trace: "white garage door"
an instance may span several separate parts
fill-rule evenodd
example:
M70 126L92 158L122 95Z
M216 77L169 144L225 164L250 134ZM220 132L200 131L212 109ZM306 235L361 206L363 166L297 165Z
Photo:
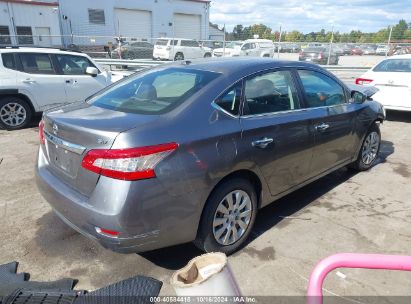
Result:
M129 37L141 39L147 39L152 37L152 20L151 11L137 10L125 9L115 8L115 25L118 30L118 33L124 37Z
M174 13L174 36L178 38L187 38L201 40L201 15L184 14L178 13Z

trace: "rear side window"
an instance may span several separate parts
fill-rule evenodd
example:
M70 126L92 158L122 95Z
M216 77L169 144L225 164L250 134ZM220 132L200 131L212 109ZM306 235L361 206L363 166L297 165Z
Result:
M307 103L310 108L316 107L329 106L344 104L346 101L343 87L335 81L329 77L321 73L313 71L305 70L299 70L298 73L302 82L305 93Z
M221 108L227 112L235 116L239 115L239 110L241 99L241 84L237 84L237 85L229 89L218 98L215 100L215 104L216 104Z
M55 71L49 56L48 54L36 53L21 53L19 54L23 69L24 72L32 74L55 74Z
M220 76L220 74L212 72L188 69L170 68L164 70L147 72L147 73L137 75L119 83L102 92L89 101L94 105L122 112L141 114L161 114L166 113L177 107L199 91L210 82Z
M387 60L384 60L373 69L374 72L411 72L411 59L391 59Z
M199 43L197 41L191 40L181 40L181 46L194 47L199 47Z
M90 62L87 58L82 56L68 55L56 55L58 61L61 69L64 75L84 75L86 71L87 67L95 67L95 65Z
M3 66L6 68L14 70L17 70L15 62L14 55L13 53L4 53L3 52L2 57Z
M271 72L256 76L246 80L245 87L245 96L244 115L252 115L292 110L299 109L300 105L296 89L291 75L289 71L277 71L275 72Z

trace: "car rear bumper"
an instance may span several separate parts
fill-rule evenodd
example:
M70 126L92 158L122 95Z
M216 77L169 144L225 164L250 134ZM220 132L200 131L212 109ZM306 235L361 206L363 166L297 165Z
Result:
M201 213L195 207L191 209L189 205L184 212L176 212L173 208L180 210L187 201L187 197L170 197L154 179L131 182L117 180L101 177L90 197L86 197L64 183L47 169L48 163L40 148L36 170L36 181L39 191L60 218L68 225L83 235L98 242L104 247L122 253L141 252L188 242L194 240ZM98 233L96 227L120 232L119 237L111 237ZM110 193L101 189L110 189Z

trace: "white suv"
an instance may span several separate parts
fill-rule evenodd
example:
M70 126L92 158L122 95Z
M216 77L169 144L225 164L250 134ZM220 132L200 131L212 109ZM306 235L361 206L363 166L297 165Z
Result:
M210 48L202 46L200 43L194 40L174 38L175 39L167 38L160 38L156 43L154 47L153 54L153 60L180 60L189 59L204 58L211 57L212 51Z
M275 52L275 49L273 41L266 39L247 39L249 40L245 40L240 49L240 56L261 57L273 57Z
M0 127L10 130L22 128L29 123L34 113L43 111L48 108L62 104L83 100L103 88L112 83L110 72L104 71L87 55L79 52L61 50L61 49L26 47L2 47L0 51Z

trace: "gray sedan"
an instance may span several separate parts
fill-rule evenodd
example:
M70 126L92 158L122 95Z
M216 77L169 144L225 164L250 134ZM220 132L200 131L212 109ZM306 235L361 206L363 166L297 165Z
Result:
M258 209L295 190L337 169L347 165L356 170L366 170L374 164L380 147L380 134L378 124L386 118L382 106L370 99L371 93L365 94L351 90L334 76L320 67L310 63L241 58L206 61L187 61L165 65L138 73L103 90L85 101L55 109L45 113L40 124L40 146L36 168L37 184L42 194L63 221L79 232L99 242L105 247L122 252L139 252L193 241L204 251L233 252L245 243L253 227Z

